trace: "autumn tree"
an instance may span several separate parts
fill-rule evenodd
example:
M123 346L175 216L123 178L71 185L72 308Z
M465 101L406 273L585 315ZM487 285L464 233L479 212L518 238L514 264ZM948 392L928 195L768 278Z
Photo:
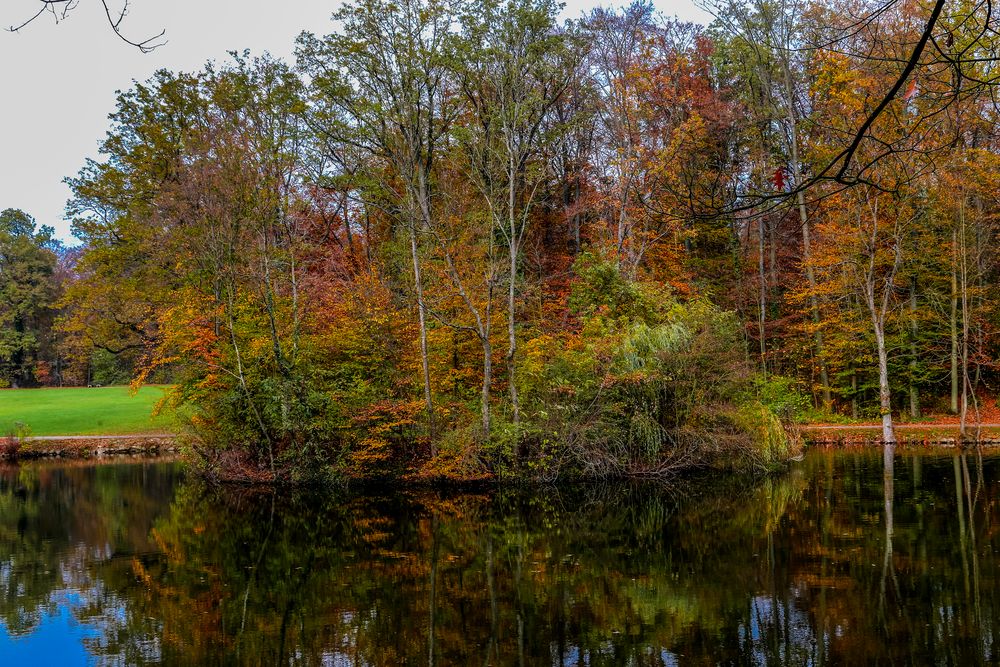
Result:
M459 135L471 165L471 175L495 229L505 240L508 263L507 283L508 381L513 422L519 422L519 403L516 380L518 275L521 250L535 206L549 180L546 161L566 124L545 122L566 90L575 71L576 52L568 34L555 30L556 4L546 1L490 2L473 7L462 17L463 45L457 54L459 83L469 109L469 120Z
M313 79L316 100L325 113L327 133L339 133L385 163L399 179L379 184L392 202L408 238L413 283L418 311L424 394L430 431L434 433L434 413L428 344L428 309L424 294L421 253L421 241L435 219L436 194L433 173L437 150L453 118L444 87L447 65L444 47L456 14L448 2L433 0L395 4L374 0L366 0L355 5L346 5L336 15L343 23L343 31L320 39L306 33L299 40L299 64Z

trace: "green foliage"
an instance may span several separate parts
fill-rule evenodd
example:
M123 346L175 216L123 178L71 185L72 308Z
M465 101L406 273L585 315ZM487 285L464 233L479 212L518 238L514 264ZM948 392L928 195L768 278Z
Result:
M626 279L614 262L590 253L584 253L576 261L573 268L577 278L570 295L568 304L571 311L581 315L588 315L604 310L610 317L631 319L642 315L649 305L645 302L640 284Z
M787 455L787 437L771 406L756 402L746 409L733 407L753 388L753 375L745 361L739 321L734 314L722 311L703 299L682 302L668 298L656 287L628 281L610 264L586 260L573 296L579 304L585 298L601 304L587 313L578 336L529 343L521 387L531 409L525 436L533 445L532 456L550 476L556 469L568 474L613 476L638 475L660 476L685 467L714 463L736 467L768 467ZM504 439L499 455L517 461L510 440Z
M31 386L36 383L35 366L41 349L47 344L57 291L54 273L57 260L52 239L52 229L47 227L37 228L33 218L20 210L8 209L0 212L0 381L5 386Z
M747 402L740 405L734 414L734 424L748 436L748 446L742 449L743 460L739 461L736 467L753 468L771 470L785 463L794 450L801 449L799 444L793 445L784 426L773 408L761 402Z
M782 376L771 375L766 377L754 377L752 388L752 394L746 398L750 400L755 400L768 408L772 412L787 421L800 421L812 409L812 403L808 395L803 392L800 383L794 378Z
M95 348L90 358L90 380L88 384L100 386L123 385L130 382L134 370L123 356L114 354L103 348Z

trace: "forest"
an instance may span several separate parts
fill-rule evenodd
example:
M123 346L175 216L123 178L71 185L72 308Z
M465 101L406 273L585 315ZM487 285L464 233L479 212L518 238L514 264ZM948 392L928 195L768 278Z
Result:
M183 415L185 440L204 470L217 478L272 481L335 477L475 480L658 477L695 466L767 471L798 448L795 423L881 420L883 442L894 442L894 422L928 413L958 415L963 433L996 403L998 158L995 53L999 38L989 3L968 1L716 0L708 27L673 21L642 1L561 21L562 6L550 0L351 0L335 13L327 35L301 34L294 63L244 51L192 73L165 71L120 93L99 152L66 180L74 193L66 208L80 246L67 249L26 213L7 208L0 219L0 385L16 387L154 382L174 385L160 409Z

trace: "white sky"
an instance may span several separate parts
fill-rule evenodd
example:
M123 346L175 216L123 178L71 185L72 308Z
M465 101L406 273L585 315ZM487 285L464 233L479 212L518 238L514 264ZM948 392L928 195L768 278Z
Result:
M55 227L59 239L73 241L63 211L70 192L61 179L76 174L87 157L98 158L97 147L107 128L107 115L113 110L116 91L129 88L134 80L143 81L159 68L194 72L210 59L225 60L228 51L249 49L254 53L267 52L291 59L295 37L304 29L321 35L333 30L329 17L339 3L333 0L133 0L122 31L136 41L166 29L167 44L146 55L123 43L111 32L99 0L82 0L68 18L57 25L46 14L17 34L0 31L0 209L19 208L34 216L39 223ZM18 25L38 8L38 0L1 0L0 27ZM653 0L663 14L705 24L709 17L689 0ZM567 0L564 16L574 17L600 2L596 0ZM113 10L122 0L108 0Z

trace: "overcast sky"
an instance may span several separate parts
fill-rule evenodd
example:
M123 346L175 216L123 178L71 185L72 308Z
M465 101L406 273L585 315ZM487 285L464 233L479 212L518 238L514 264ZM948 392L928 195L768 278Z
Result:
M145 80L159 67L194 72L210 59L224 60L228 51L248 49L291 59L295 38L303 29L323 35L331 30L330 16L338 4L337 0L134 0L122 29L128 37L139 40L165 29L167 44L146 55L118 40L109 29L100 0L82 0L66 20L57 24L46 14L17 34L0 33L0 209L19 208L34 216L39 223L55 227L58 237L71 243L69 223L62 218L69 191L61 179L77 173L87 157L98 158L97 147L107 128L107 115L113 110L116 91L129 88L134 80ZM39 7L37 0L1 0L0 26L18 25ZM656 6L665 14L700 23L706 23L708 15L696 8L691 0L656 0ZM574 18L598 0L568 0L564 14ZM109 0L114 8L122 0Z

